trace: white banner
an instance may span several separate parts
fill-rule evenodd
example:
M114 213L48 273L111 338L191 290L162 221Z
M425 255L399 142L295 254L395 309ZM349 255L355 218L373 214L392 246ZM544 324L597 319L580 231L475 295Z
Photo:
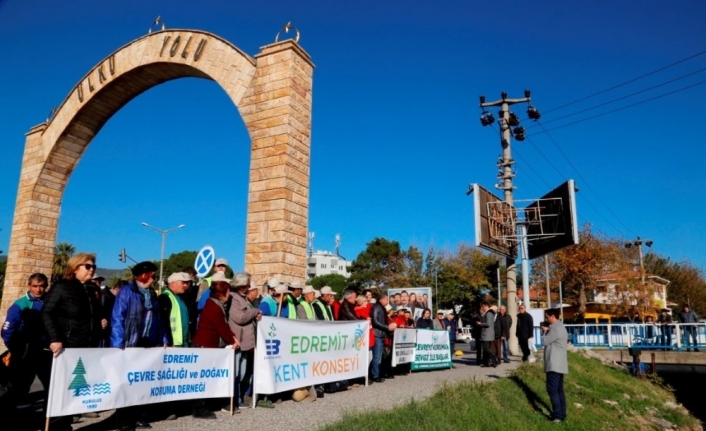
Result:
M257 348L255 352L254 385L254 392L258 394L269 394L336 381L367 376L369 351L369 327L367 321L342 321L338 322L295 320L263 316L257 327Z
M392 355L392 366L394 367L400 364L412 363L414 360L417 335L417 330L412 328L399 328L394 331Z
M421 329L417 331L417 341L415 351L415 358L412 366L412 370L420 370L446 368L452 368L452 363L449 339L449 335L447 330L433 330Z
M102 411L128 406L180 400L233 396L235 374L234 369L234 351L229 349L183 348L129 348L122 350L115 348L82 348L78 349L65 349L61 355L53 360L47 416L51 417L78 414L94 411Z

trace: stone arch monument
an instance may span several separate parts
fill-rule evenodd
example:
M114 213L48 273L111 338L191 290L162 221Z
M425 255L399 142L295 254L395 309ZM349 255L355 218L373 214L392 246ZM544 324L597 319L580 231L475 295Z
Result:
M245 267L258 282L272 275L290 279L306 279L306 238L308 226L311 109L313 64L308 54L293 40L286 40L265 46L252 58L224 39L204 31L168 29L148 34L125 45L100 62L79 81L50 120L34 127L27 133L10 242L5 283L0 313L4 316L8 307L25 291L27 277L34 272L51 273L62 197L69 178L91 141L110 118L133 98L155 86L173 79L195 77L213 80L226 92L240 112L251 139L251 155L245 252Z

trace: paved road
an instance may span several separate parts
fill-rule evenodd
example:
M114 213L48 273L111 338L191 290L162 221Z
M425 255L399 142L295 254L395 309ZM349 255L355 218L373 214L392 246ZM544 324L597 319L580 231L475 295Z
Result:
M455 369L417 372L407 376L399 376L392 380L388 380L381 384L374 384L369 387L360 387L334 394L327 394L324 398L311 402L296 403L292 401L286 401L277 405L275 409L243 409L241 413L232 417L228 413L217 412L218 419L213 420L195 419L190 416L184 416L172 421L161 421L152 423L154 431L169 430L175 431L206 429L216 431L230 431L237 427L246 425L249 431L285 430L290 431L310 431L328 423L336 422L345 412L380 409L388 409L407 402L413 399L418 401L429 397L442 385L447 382L452 383L464 380L493 381L506 376L520 364L519 358L514 358L510 364L503 364L495 368L482 368L475 365L475 353L470 353L467 345L461 344L458 347L465 351L464 356L454 358ZM102 413L100 419L82 419L80 423L74 424L74 429L85 431L111 430L111 411ZM189 411L183 413L189 415Z

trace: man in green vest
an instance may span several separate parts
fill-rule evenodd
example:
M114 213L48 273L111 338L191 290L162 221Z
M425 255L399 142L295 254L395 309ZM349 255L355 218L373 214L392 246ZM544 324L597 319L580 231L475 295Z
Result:
M299 303L297 307L297 318L301 320L317 320L313 304L315 300L315 294L316 292L313 286L307 286L309 285L303 287L302 294L302 298Z
M322 293L316 289L315 294L316 298L312 304L316 315L316 319L319 320L330 321L334 320L333 313L330 306L322 300Z
M303 289L300 281L294 280L288 284L288 287L290 294L286 299L286 301L282 306L287 306L288 310L288 319L297 319L298 314L297 310L299 305L302 300L303 302L302 293Z
M158 298L160 310L160 319L164 329L168 328L167 333L168 345L175 347L188 347L190 343L189 334L189 316L187 308L185 304L180 297L188 288L191 280L188 274L184 272L178 272L170 275L168 279L168 287Z

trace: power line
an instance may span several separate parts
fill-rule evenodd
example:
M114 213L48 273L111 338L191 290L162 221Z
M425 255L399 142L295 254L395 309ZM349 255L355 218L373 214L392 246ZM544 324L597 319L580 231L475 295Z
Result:
M550 140L560 153L583 182L583 183L596 197L618 222L629 232L636 236L637 236L612 210L603 200L598 193L596 193L585 178L584 178L576 167L558 144L554 138L545 128L543 124L539 121L536 121L539 125L544 131L550 139Z
M674 94L679 92L684 91L703 84L706 83L706 80L687 86L647 99L637 102L618 108L598 114L593 116L578 120L555 127L538 133L538 134L545 133L563 128L580 123L604 116L636 106L655 100Z
M643 93L669 84L686 78L702 72L706 71L706 67L701 69L681 76L661 83L632 93L624 96L619 97L603 103L589 107L585 109L552 119L544 122L546 124L570 117L614 103ZM536 124L528 127L530 129L537 126Z
M706 53L706 50L704 50L678 61L629 80L592 94L579 99L548 110L544 111L545 114L551 112L567 107L615 89L626 85L667 69L682 63Z

